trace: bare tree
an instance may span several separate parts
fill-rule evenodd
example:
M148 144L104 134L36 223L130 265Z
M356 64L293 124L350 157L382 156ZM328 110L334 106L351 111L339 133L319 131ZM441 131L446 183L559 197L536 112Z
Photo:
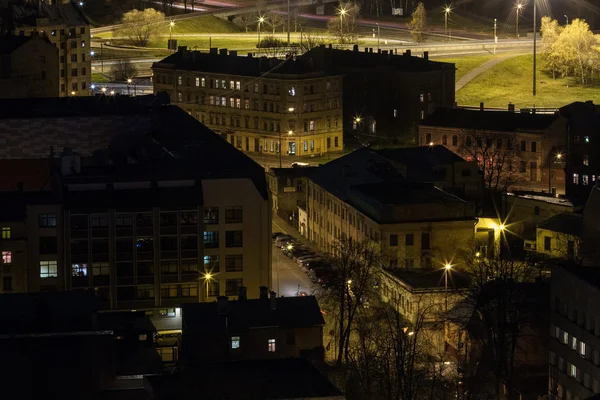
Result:
M481 364L485 364L495 379L494 389L497 395L505 391L508 400L514 398L515 368L518 364L517 360L519 347L523 342L527 328L531 321L525 305L528 301L528 291L536 275L535 269L523 261L519 261L500 255L500 245L487 257L475 251L461 251L461 257L466 267L465 271L471 279L471 286L466 298L464 306L473 309L473 317L469 322L478 326L481 332L481 338L475 338L484 358L479 360Z
M301 41L300 48L301 53L306 52L325 43L325 41L322 37L312 33L308 32L309 33L304 34Z
M133 10L124 14L121 21L123 27L120 33L127 38L130 43L136 46L140 46L145 47L152 38L156 36L160 28L161 24L164 24L165 15L161 12L151 8L148 8L142 11Z
M339 38L339 42L343 44L353 42L357 37L357 26L361 8L359 3L352 1L341 1L339 7L338 13L328 21L328 30L331 35Z
M111 80L116 81L122 81L126 82L127 80L132 78L136 76L138 71L136 66L126 59L121 59L116 62L111 68L110 73Z
M459 151L463 157L477 161L480 169L482 172L485 185L492 190L498 192L503 192L507 190L512 186L522 182L525 178L524 174L521 170L521 163L525 161L522 156L521 152L516 148L516 134L510 134L476 131L464 131L459 144Z
M376 290L382 259L378 249L373 242L357 242L343 239L336 243L331 261L335 274L331 280L329 290L323 295L323 301L330 307L334 321L337 341L337 365L341 366L343 362L348 360L350 338L354 322L358 315L363 309L364 302L377 296Z
M253 13L242 13L235 18L234 21L235 22L239 23L242 27L244 27L246 33L248 33L248 27L255 22L256 22L255 14Z

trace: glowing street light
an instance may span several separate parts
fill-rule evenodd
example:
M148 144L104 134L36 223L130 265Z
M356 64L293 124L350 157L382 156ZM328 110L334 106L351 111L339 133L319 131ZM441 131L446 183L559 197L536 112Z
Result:
M209 283L213 276L210 272L206 272L203 277L205 281L206 288L205 297L208 297L209 287Z
M96 86L96 85L92 83L90 86L90 88L91 90L95 90Z
M445 33L446 37L449 37L448 32L448 16L451 11L451 10L450 6L446 6L444 9L444 13L445 29Z
M295 108L293 107L289 107L291 108L288 108L289 113L290 112L294 112Z
M175 26L175 23L172 19L169 23L169 47L171 50L172 46L172 33Z
M521 11L523 8L523 4L519 3L517 3L516 8L516 37L518 38L520 37L519 30L519 15Z
M112 89L110 92L110 95L114 95L115 93L114 89L113 91Z
M340 19L340 36L344 35L343 34L343 17L347 14L347 10L345 8L341 8L339 11Z
M94 57L95 53L93 50L91 51L90 52L90 56L93 57Z
M107 89L106 87L102 87L101 90L103 93L106 93Z
M265 18L261 16L260 18L259 16L257 29L258 35L258 43L260 47L260 31L261 25L265 20Z
M505 230L505 226L504 224L500 224L498 227L498 228L500 231L504 231Z

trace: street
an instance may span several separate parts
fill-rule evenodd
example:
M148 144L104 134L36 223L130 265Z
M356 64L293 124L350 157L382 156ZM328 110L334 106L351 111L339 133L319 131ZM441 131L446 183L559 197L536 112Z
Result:
M294 261L283 254L281 250L277 248L273 245L272 251L273 259L272 269L273 279L273 290L276 291L278 296L291 297L296 296L298 292L305 292L308 294L312 294L311 283L306 273ZM279 224L273 220L272 232L279 232L290 233L291 228L283 224Z

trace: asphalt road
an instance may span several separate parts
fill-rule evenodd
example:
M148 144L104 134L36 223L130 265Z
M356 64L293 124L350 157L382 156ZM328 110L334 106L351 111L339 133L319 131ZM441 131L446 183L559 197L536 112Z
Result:
M283 254L281 250L273 246L272 253L273 265L272 263L273 285L273 290L277 292L278 296L293 297L299 292L305 292L308 294L312 294L311 283L306 274L294 261ZM280 226L275 222L273 222L273 232L287 232L289 228Z

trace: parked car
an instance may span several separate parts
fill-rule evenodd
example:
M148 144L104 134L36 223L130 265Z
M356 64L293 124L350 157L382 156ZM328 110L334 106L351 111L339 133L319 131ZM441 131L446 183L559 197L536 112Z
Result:
M334 276L334 270L327 268L316 268L308 272L310 273L308 274L310 281L323 285L328 285L331 281Z
M275 240L281 237L286 236L291 237L291 236L282 232L274 232L272 235L272 239Z
M311 252L311 253L304 256L297 257L297 261L299 264L306 260L313 260L320 259L320 257L316 254L313 252Z
M331 268L331 264L329 261L322 259L314 259L312 260L306 260L301 263L301 267L306 270L311 270L317 268Z
M276 246L284 250L291 246L292 248L296 246L297 244L294 238L285 238L284 239L277 241L276 242Z
M293 237L289 235L281 235L275 239L275 244L278 246L280 246L281 243L285 241L293 240Z

